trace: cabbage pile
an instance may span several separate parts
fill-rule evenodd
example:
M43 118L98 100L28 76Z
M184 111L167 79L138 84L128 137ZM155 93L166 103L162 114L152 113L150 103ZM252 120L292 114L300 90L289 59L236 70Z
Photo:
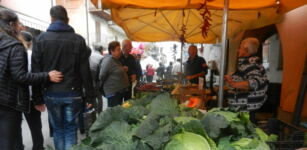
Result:
M185 107L177 104L176 100L171 98L167 92L160 94L150 94L139 99L132 100L121 106L109 108L100 114L96 121L92 126L89 133L89 137L83 140L80 145L75 145L71 150L248 150L252 149L261 150L269 150L270 148L265 142L273 139L277 137L266 135L261 129L257 128L249 121L248 114L244 113L236 113L226 109L213 109L205 114L202 113L196 109Z

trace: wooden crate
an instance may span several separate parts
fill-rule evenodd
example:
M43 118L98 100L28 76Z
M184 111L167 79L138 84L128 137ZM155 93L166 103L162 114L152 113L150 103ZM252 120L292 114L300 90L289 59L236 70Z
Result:
M198 107L196 108L202 109L206 109L205 107L208 100L207 97L208 93L209 95L210 93L209 91L204 89L202 90L200 90L196 87L182 87L181 89L180 87L179 102L180 103L185 103L187 99L188 100L191 97L197 97L201 99L201 101Z

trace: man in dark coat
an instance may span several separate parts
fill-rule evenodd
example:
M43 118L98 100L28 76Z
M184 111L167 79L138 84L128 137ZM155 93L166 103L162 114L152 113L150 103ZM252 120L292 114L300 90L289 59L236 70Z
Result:
M76 120L82 109L82 97L85 97L85 99L88 104L92 104L92 102L96 97L92 82L92 78L90 73L90 69L87 49L85 41L83 37L75 33L73 28L68 25L68 18L66 9L62 6L58 5L52 7L50 11L51 19L51 23L46 32L39 35L33 45L32 62L32 72L38 72L53 69L61 70L65 77L61 83L55 84L43 84L42 86L38 85L33 88L33 97L41 103L45 103L48 109L48 112L53 130L54 143L57 150L67 150L73 145L77 143L77 135L78 123ZM83 88L85 92L83 96Z
M127 71L127 73L130 85L126 93L125 92L125 96L124 100L128 100L131 99L131 89L132 83L136 81L137 66L135 58L130 54L132 47L132 42L129 40L127 39L122 41L122 54L120 58L120 61L124 67Z

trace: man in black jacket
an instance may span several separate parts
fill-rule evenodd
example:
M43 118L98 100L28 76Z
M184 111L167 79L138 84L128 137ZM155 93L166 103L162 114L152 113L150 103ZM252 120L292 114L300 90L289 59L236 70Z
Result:
M131 99L131 91L132 83L136 81L136 71L137 73L136 66L136 62L134 57L130 54L132 47L132 42L130 40L126 39L122 41L122 54L120 58L120 61L121 63L127 71L127 73L129 80L130 85L125 94L124 101Z
M205 80L205 75L206 77L208 67L204 58L197 55L197 48L195 45L191 45L188 50L189 56L189 57L186 63L185 70L186 79L190 81L190 82L194 84L198 84L199 81L198 80L199 77L203 77Z
M33 45L32 62L32 72L39 72L52 69L56 69L62 72L64 76L63 82L55 84L52 83L34 87L33 90L33 97L36 102L43 104L43 97L46 104L53 129L54 142L56 150L67 150L73 145L77 143L77 133L78 123L75 121L82 108L83 87L85 91L85 96L88 104L91 104L95 97L95 92L92 83L86 45L84 38L74 32L74 29L68 25L68 18L66 9L62 6L57 5L51 8L50 12L51 18L51 23L46 32L39 35ZM41 107L36 109L44 110L44 105L41 105Z

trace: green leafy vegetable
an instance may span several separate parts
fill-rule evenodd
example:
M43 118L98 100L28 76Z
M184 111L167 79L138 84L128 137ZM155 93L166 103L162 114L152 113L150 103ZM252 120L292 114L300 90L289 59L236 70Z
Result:
M137 143L132 141L132 136L134 133L134 129L127 123L123 121L114 121L108 126L103 130L101 130L97 136L92 137L92 141L90 145L94 147L99 148L105 150L135 150L137 146Z
M211 148L207 140L203 137L197 134L192 133L188 132L183 132L183 133L173 136L171 141L165 146L164 150L211 150Z
M155 115L170 116L175 116L179 114L177 102L174 98L173 100L168 93L164 93L164 94L159 95L153 99L151 103L148 106L150 113L157 114Z
M69 149L71 150L99 150L101 149L97 149L89 146L87 145L82 144L78 145L74 145L74 146Z
M209 136L210 137L214 139L218 138L221 134L222 129L224 129L228 127L229 125L229 123L225 117L219 114L215 113L210 113L208 112L205 116L203 120L202 119L202 123Z

